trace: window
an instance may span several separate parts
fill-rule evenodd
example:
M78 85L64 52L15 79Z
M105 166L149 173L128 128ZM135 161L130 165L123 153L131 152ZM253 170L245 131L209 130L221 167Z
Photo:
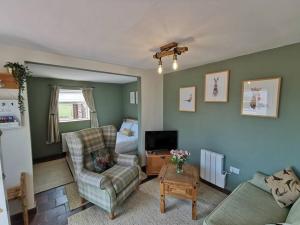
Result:
M59 118L59 122L69 122L74 121L89 120L90 116L89 109L86 103L83 95L81 90L73 90L61 89L59 93L58 110Z

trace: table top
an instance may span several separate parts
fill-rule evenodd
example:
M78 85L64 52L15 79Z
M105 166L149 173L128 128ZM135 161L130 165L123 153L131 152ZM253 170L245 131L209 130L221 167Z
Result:
M161 170L159 176L160 181L163 182L170 182L183 185L198 185L199 183L199 169L195 166L188 164L184 164L183 167L183 173L181 174L176 173L176 165L169 163L165 165L164 165Z

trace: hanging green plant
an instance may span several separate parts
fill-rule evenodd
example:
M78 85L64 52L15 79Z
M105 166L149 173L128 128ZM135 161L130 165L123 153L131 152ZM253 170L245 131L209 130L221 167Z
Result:
M15 62L16 63L11 62L7 62L4 66L6 69L7 67L8 72L12 74L15 79L17 83L19 88L18 97L18 101L20 112L23 114L25 110L24 99L23 94L25 87L26 81L27 83L27 78L31 76L31 72L28 67L19 63Z

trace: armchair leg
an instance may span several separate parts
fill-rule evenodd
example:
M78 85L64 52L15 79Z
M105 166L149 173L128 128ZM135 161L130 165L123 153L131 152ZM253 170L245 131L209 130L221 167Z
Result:
M115 214L112 210L112 212L108 214L110 220L113 220L115 218Z
M84 204L87 200L82 197L80 197L81 201L81 204Z

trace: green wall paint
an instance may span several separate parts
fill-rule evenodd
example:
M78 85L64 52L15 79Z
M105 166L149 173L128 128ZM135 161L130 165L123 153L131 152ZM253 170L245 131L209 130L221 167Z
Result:
M51 87L48 85L73 86L77 86L82 87L86 86L90 87L91 86L95 87L94 92L95 105L97 110L99 123L102 125L112 124L118 127L120 126L123 118L123 85L119 84L97 83L76 81L42 78L32 77L28 82L28 99L29 103L30 125L31 129L32 149L33 158L35 159L57 154L61 153L61 145L59 144L46 145L47 133L47 127L50 93ZM68 132L82 129L90 127L90 121L82 121L78 122L60 123L59 127L61 132Z
M299 86L300 82L300 43L284 47L252 54L168 74L164 76L164 129L175 129L179 131L179 147L192 151L191 163L199 164L201 148L211 149L226 155L226 167L227 171L230 165L240 168L240 175L232 175L228 178L227 188L231 190L241 182L248 179L258 170L270 174L287 166L293 166L298 173L300 169L299 159L300 157L299 142L300 90ZM274 119L244 116L240 115L241 84L243 80L276 76L282 76L282 80L279 119ZM204 75L209 72L219 71L229 69L230 71L229 103L204 103ZM197 85L197 113L178 112L179 87Z
M138 104L130 104L130 92L134 92L138 91L138 82L131 82L133 83L124 84L123 87L123 112L124 118L133 118L137 119L138 117Z

